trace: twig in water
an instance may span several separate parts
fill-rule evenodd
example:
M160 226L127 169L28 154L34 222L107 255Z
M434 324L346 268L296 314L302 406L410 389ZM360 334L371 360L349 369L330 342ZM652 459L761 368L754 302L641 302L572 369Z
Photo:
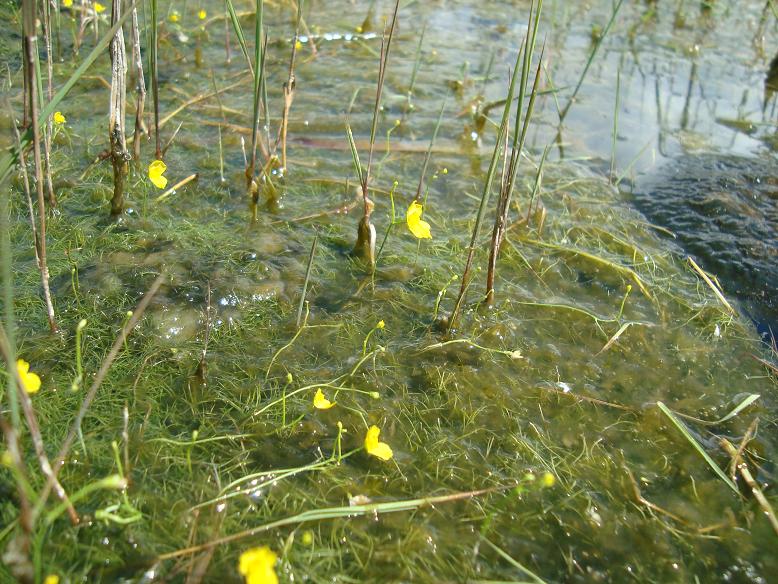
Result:
M778 536L778 520L772 507L767 499L745 463L746 462L735 462L738 470L754 496L776 534ZM719 443L729 455L737 459L738 453L732 444L723 437Z
M717 298L731 314L735 314L735 310L726 299L719 287L714 283L710 277L694 260L690 255L687 259L692 267L701 277L713 292Z

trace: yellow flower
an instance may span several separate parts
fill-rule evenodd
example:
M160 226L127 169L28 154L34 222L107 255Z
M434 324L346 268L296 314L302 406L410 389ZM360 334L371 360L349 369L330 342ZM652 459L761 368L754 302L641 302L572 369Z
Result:
M200 20L204 20L207 18L207 14L206 10L202 9L198 12L198 17Z
M423 208L421 204L416 201L413 201L406 212L406 222L411 233L418 239L424 239L431 238L430 225L421 219Z
M62 3L63 7L68 8L72 7L73 1L74 0L63 0Z
M168 183L167 178L163 176L167 168L165 163L160 160L155 160L150 165L148 169L148 177L155 186L160 189L164 189Z
M10 468L13 466L13 458L11 454L8 450L4 450L0 456L0 465Z
M60 579L58 575L54 574L50 574L46 576L46 577L43 584L59 584Z
M553 487L556 481L556 478L551 472L545 472L541 480L542 486L548 488Z
M28 394L33 394L39 391L41 384L41 379L37 374L29 372L30 364L22 359L17 359L17 370L22 382L23 387Z
M243 552L240 557L239 564L239 570L246 580L246 584L278 584L278 579L274 569L275 564L278 556L267 546L262 546L253 548Z
M329 409L336 405L336 404L327 399L320 388L318 388L313 400L313 404L315 408L324 410Z
M384 320L380 320L377 324L376 327L378 329L383 329L385 328L385 324Z
M66 118L60 111L56 111L53 116L53 120L56 125L64 125L66 122Z
M94 2L94 9L97 14L99 14L105 11L106 7L98 2Z
M390 460L393 456L393 452L389 445L378 440L380 430L377 426L373 425L369 429L366 435L364 443L365 448L368 454L375 456L384 461Z
M297 50L301 50L303 46L302 42L300 40L296 40L295 45L295 49Z
M177 23L180 19L180 17L177 11L174 11L170 13L169 18L170 22L173 23Z

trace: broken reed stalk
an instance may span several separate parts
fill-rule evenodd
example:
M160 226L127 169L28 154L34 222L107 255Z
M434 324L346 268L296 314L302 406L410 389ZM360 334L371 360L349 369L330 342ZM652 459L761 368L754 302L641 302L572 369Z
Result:
M376 229L369 219L374 205L368 196L368 188L370 177L378 119L379 114L387 64L396 25L399 6L399 0L397 0L394 9L388 36L385 28L383 33L379 62L379 68L375 102L374 106L369 145L367 165L363 173L361 167L357 168L363 197L363 215L358 226L357 241L352 253L367 262L371 269L375 266ZM349 127L350 144L354 153L356 151Z
M296 79L294 73L298 40L304 0L300 0L297 7L297 11L295 32L292 44L292 51L289 68L287 81L283 85L284 106L278 140L275 147L277 148L279 139L281 143L281 168L284 173L287 169L287 138L289 114L294 98L296 83Z
M485 301L490 307L494 302L494 284L496 273L496 266L500 250L508 225L508 217L510 205L515 187L515 181L519 164L521 160L521 155L532 116L539 85L541 64L543 60L545 45L542 50L538 63L528 105L522 121L522 109L527 88L530 68L533 55L543 0L539 0L533 23L532 18L534 2L530 4L530 13L526 39L524 41L524 54L515 123L509 161L507 171L501 184L501 188L493 230L488 264Z
M504 137L508 126L511 105L519 70L519 61L522 55L523 43L518 52L503 109L503 113L490 163L484 185L473 229L466 262L458 295L447 325L447 330L449 334L454 327L461 308L470 279L476 244L479 236L484 214L491 192L491 185L493 181Z
M132 22L131 27L133 60L137 75L136 84L137 97L136 104L136 112L133 141L134 157L137 164L140 160L140 135L147 133L143 119L145 107L146 92L146 88L141 49L139 27L137 12L137 8L133 5L132 10Z
M7 389L4 396L8 400L0 408L0 426L11 461L11 470L15 485L18 499L20 533L5 547L2 559L13 576L23 582L34 582L34 571L30 551L33 534L33 524L31 506L26 487L29 483L19 440L21 422L15 376L8 376ZM6 371L14 371L16 367L14 312L9 217L9 202L11 190L4 188L0 192L0 270L2 277L2 305L3 317L8 324L11 333L9 341L9 350L5 358ZM5 411L10 413L10 421L6 419ZM31 220L34 225L34 217L31 213ZM27 183L26 173L22 173Z
M41 471L49 481L68 512L71 522L75 525L79 523L79 518L64 489L56 477L46 451L36 414L29 394L25 391L23 381L14 362L13 367L9 369L13 375L18 400L22 408L29 433L32 440ZM13 361L9 338L2 323L0 323L0 353L6 361ZM33 522L37 515L33 514Z
M44 0L43 4L44 10L43 9L42 31L44 35L44 41L46 49L47 79L47 101L50 102L53 97L53 62L52 52L50 3ZM51 166L51 140L53 133L53 116L48 116L46 120L46 126L44 132L44 154L46 189L46 203L52 208L56 207L56 198L53 186ZM41 91L41 102L43 96Z
M44 196L40 136L40 128L38 112L38 101L36 95L36 81L37 73L35 64L38 59L36 47L36 7L35 0L25 0L22 5L23 17L23 40L26 81L25 86L30 113L34 161L35 179L37 193L39 226L37 244L39 260L38 265L40 271L49 327L52 333L58 331L49 285L49 275L46 252L46 209Z
M127 70L125 44L123 30L121 25L117 30L110 45L110 51L112 67L109 124L109 139L114 181L114 190L111 202L111 215L115 217L122 213L124 206L124 184L128 169L129 154L126 147L125 126L126 98L126 80ZM122 0L112 0L111 26L115 25L121 17L122 5Z
M155 157L158 161L162 159L161 139L159 130L160 126L159 113L159 98L158 75L158 8L157 4L158 0L151 0L151 24L150 57L151 63L150 70L152 86L152 96L154 108L155 138Z
M740 458L740 454L726 438L720 438L720 444L725 451L733 458L733 462L761 508L765 516L768 520L776 535L778 535L778 520L772 507L748 468L745 462Z

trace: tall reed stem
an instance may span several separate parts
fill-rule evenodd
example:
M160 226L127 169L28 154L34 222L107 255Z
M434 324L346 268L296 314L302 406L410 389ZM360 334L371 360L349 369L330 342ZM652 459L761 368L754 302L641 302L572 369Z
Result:
M162 160L162 154L161 139L159 129L160 124L159 115L159 98L158 75L158 19L157 0L151 0L151 46L150 50L151 58L152 96L154 104L155 144L155 156L157 160Z
M43 187L43 178L38 107L38 101L36 97L37 77L36 66L37 61L36 38L36 8L34 0L26 0L23 4L23 29L24 37L23 41L26 79L27 102L30 109L30 117L33 147L35 179L38 203L39 230L37 243L39 260L38 266L40 272L49 326L52 333L58 331L49 285L49 272L47 264L46 247L46 211Z
M360 179L363 201L363 215L358 226L357 239L353 253L367 262L372 269L375 264L376 229L369 219L374 205L368 196L368 192L377 126L379 114L387 64L395 29L399 7L399 0L397 0L394 8L392 20L388 34L384 31L381 48L377 86L370 136L367 164L363 173L358 161L358 157L354 157L358 166L357 171ZM351 138L352 152L354 154L353 138Z
M114 182L114 191L111 203L111 216L117 216L122 213L124 206L124 184L128 169L129 154L126 147L125 128L126 96L126 80L127 70L125 44L123 29L120 25L115 34L110 46L112 69L109 122L109 136ZM112 0L112 8L111 25L116 24L121 18L122 0Z
M140 159L140 138L141 134L147 133L143 118L145 109L146 88L141 49L137 9L134 5L132 8L132 23L131 27L133 60L135 65L137 77L136 84L137 93L136 108L136 112L133 141L134 157L137 164Z
M501 183L501 190L493 230L488 263L486 293L485 300L488 306L494 303L494 285L497 261L502 243L508 226L508 216L515 185L516 174L521 160L521 155L532 116L539 85L541 68L545 46L541 52L528 105L522 121L522 110L537 33L543 0L539 0L533 23L532 16L534 1L530 6L530 16L528 24L527 36L524 43L524 54L513 138L508 166Z

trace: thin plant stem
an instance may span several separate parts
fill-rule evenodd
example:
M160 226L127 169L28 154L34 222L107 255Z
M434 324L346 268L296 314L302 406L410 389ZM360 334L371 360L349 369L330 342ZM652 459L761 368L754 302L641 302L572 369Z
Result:
M559 122L561 126L577 96L580 90L586 76L605 38L613 24L620 10L624 0L619 0L614 8L610 18L599 39L595 43L593 48L582 71L577 83L567 103L561 112Z
M49 275L46 248L46 209L43 188L43 179L40 138L41 125L39 119L38 101L35 94L37 69L33 64L38 62L35 38L35 24L36 18L34 2L26 2L23 6L24 46L25 50L24 57L27 63L25 69L27 76L26 85L30 110L34 163L34 175L37 193L39 229L37 242L39 261L38 265L40 273L50 331L54 333L58 330L49 285Z
M517 54L516 60L503 110L503 114L497 135L497 138L486 177L473 229L465 266L458 296L448 322L447 330L449 334L454 327L462 305L469 282L476 245L480 232L486 207L491 193L491 187L496 170L500 152L503 145L503 138L509 121L510 111L519 70L519 61L521 54L521 48Z
M318 233L314 237L311 247L301 294L300 302L298 306L296 325L299 329L302 318L306 295L311 276L313 263L318 244Z

